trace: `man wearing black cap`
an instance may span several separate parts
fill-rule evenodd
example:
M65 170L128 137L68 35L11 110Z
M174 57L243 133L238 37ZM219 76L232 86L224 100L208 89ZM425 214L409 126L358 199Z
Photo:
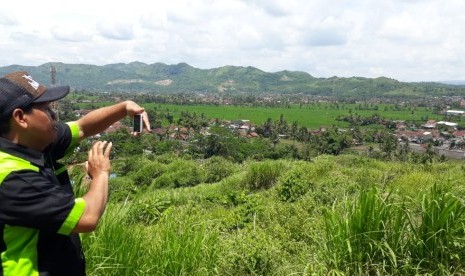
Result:
M112 144L106 142L96 142L88 153L87 172L91 179L88 192L81 198L75 198L66 168L59 160L74 149L82 139L97 134L125 116L143 115L145 127L150 131L150 127L145 110L131 100L92 111L77 121L64 124L56 121L56 117L49 104L66 96L70 88L66 86L47 88L37 82L25 71L12 73L0 78L0 254L2 262L0 275L85 275L85 265L78 233L89 232L94 230L105 208L108 194L108 180L110 168L109 156Z

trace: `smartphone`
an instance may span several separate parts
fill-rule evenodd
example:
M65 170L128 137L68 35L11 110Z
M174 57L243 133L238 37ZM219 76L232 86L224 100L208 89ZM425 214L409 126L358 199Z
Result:
M140 133L142 132L143 128L143 124L142 115L140 114L136 114L133 119L133 132Z

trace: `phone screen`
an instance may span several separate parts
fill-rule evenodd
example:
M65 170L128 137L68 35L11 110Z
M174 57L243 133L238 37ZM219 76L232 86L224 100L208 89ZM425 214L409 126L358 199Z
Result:
M143 122L142 119L142 115L140 114L136 114L134 117L133 127L133 131L139 133L143 132L142 131Z

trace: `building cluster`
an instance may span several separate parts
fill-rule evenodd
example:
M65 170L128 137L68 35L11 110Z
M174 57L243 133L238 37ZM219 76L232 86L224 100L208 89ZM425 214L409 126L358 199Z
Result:
M429 120L418 128L408 128L403 121L397 121L395 134L399 139L399 141L407 141L416 144L424 144L433 143L438 149L453 150L461 150L465 149L465 131L461 130L458 130L458 124L450 122L442 121Z

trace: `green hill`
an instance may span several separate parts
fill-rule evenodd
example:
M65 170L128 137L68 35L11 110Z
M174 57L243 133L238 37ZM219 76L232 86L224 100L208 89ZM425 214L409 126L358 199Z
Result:
M38 66L30 66L12 65L0 68L0 74L3 75L16 70L26 70L39 81L46 84L50 84L50 67L55 65L57 84L69 85L75 90L126 92L183 93L227 93L233 95L237 93L258 94L272 93L287 94L318 95L322 96L368 98L375 97L394 98L405 97L465 96L465 85L460 86L440 83L407 83L384 77L376 78L353 77L349 78L334 77L326 78L316 78L305 72L293 71L282 71L271 73L252 67L228 66L209 69L197 69L185 63L170 65L161 63L147 64L139 62L133 62L128 64L120 63L101 66L82 64L48 63Z

